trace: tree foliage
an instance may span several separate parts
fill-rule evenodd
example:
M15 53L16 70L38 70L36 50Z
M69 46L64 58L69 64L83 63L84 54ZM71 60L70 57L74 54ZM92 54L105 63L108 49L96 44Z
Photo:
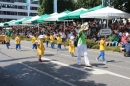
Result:
M83 7L81 8L85 8L88 9L102 4L102 1L101 3L102 0L77 0L75 7L77 9Z
M66 10L70 10L72 11L78 9L82 7L82 8L86 8L87 9L92 8L94 7L102 4L102 0L77 0L77 2L73 2L76 0L58 0L57 5L58 5L57 7L58 13L61 12L65 11ZM39 5L40 5L38 9L39 13L39 15L45 14L43 13L49 14L53 13L53 8L54 10L53 5L53 0L37 0L39 1ZM130 0L110 0L111 1L110 5L117 9L122 10L126 12L129 12L130 14L130 8L129 3L130 5ZM109 0L104 0L106 1L105 5L108 6L109 4L108 2Z
M39 0L39 5L40 5L38 10L39 14L40 15L45 14L43 13L49 14L53 13L53 8L54 10L53 5L53 0ZM73 9L74 7L74 0L58 0L57 4L58 6L57 5L58 10L57 8L58 12L62 12L66 10L75 10Z
M115 0L111 1L111 6L112 6L117 9L127 12L129 12L130 14L130 8L129 3L130 5L130 0Z

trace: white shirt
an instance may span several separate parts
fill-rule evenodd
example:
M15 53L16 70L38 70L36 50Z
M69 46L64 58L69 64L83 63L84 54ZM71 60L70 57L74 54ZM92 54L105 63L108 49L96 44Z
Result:
M66 38L66 37L65 33L62 33L61 38Z
M127 37L129 34L128 32L125 33Z
M122 32L119 32L119 36L122 36Z

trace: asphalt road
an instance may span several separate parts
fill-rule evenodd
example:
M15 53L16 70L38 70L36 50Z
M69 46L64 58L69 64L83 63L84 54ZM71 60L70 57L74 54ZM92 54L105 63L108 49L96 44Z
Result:
M101 60L97 63L95 59L98 55L100 50L96 50L88 49L88 55L90 62L93 66L90 68L85 67L84 62L84 57L82 57L82 66L78 66L76 60L77 49L75 53L75 57L71 57L69 54L68 50L62 48L62 50L58 51L56 49L46 48L45 51L45 55L42 57L43 61L42 63L38 62L38 57L36 51L32 51L31 48L31 42L23 41L22 40L21 47L22 48L21 52L15 50L15 45L13 40L11 40L11 44L10 49L6 49L5 45L4 44L0 44L0 86L129 86L130 84L130 57L124 57L121 53L107 52L106 52L105 56L108 63L104 64Z

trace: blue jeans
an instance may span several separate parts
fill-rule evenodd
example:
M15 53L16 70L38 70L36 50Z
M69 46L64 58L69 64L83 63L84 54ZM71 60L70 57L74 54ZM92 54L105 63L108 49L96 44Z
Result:
M21 45L20 44L16 44L16 49L20 49L19 50L21 49Z
M51 48L54 48L54 42L51 43Z
M32 49L37 49L37 45L36 44L32 44Z
M8 41L6 44L7 49L10 45L10 43Z
M102 55L102 60L105 61L105 54L103 49L101 52L100 50L100 53L97 59L99 59Z
M118 46L118 42L112 42L112 46Z
M48 48L48 41L46 41L46 45Z
M57 49L61 49L61 44L57 44Z

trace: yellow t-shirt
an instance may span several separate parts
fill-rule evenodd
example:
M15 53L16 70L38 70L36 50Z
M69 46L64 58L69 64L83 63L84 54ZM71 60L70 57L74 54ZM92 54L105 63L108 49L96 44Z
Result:
M21 39L18 35L15 39L15 44L20 44L21 40Z
M105 50L105 40L101 40L100 43L100 50Z
M57 39L57 44L62 44L62 39L63 38L59 37Z
M50 38L50 42L54 42L55 40L55 39L51 34Z
M45 41L49 41L49 36L46 35L45 37Z
M36 43L37 38L33 36L31 41L32 41L33 44L37 44Z
M5 36L4 40L5 38L5 42L10 42L10 38L7 36Z

